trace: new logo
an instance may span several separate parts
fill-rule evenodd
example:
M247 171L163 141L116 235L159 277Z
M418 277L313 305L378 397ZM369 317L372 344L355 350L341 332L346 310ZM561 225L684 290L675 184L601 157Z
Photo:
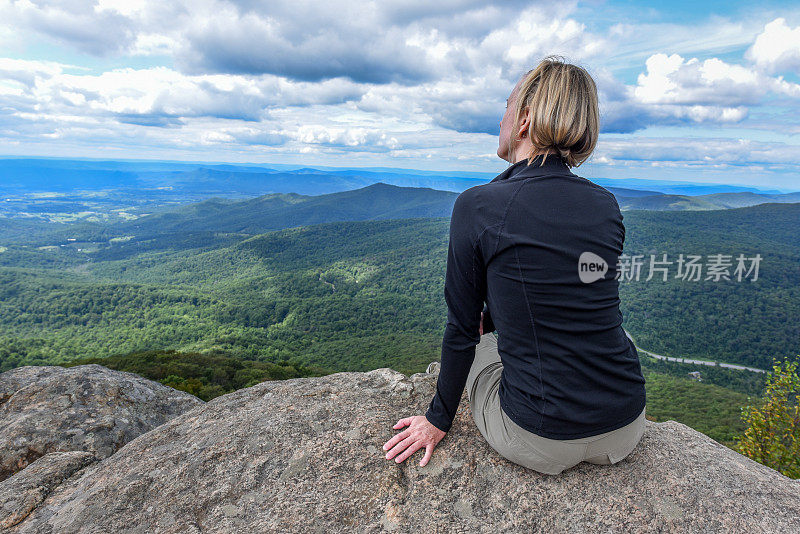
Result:
M603 278L608 271L608 264L603 258L591 252L584 252L579 256L578 267L578 271L581 282L588 284Z

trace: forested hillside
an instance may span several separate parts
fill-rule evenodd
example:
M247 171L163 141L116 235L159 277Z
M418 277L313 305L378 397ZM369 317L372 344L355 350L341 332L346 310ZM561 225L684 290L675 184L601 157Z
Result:
M448 227L447 217L330 223L286 229L257 235L169 230L160 235L102 243L26 246L9 242L0 254L1 361L4 368L24 363L62 361L85 356L103 357L115 352L162 349L205 350L221 347L234 354L255 358L302 357L309 363L338 368L370 369L396 354L398 371L420 370L435 352L416 349L406 358L401 347L438 347L446 315L443 287ZM646 281L649 266L645 263L639 280L620 280L625 326L643 347L658 353L768 368L774 356L800 352L800 283L797 224L800 219L800 204L767 204L748 208L706 212L625 212L626 254L673 261L681 254L762 256L757 279L686 280L675 277L675 264L666 283L658 276Z
M438 359L446 316L443 288L449 221L448 217L323 223L257 234L175 230L166 224L164 233L103 242L77 242L23 245L18 226L0 254L0 371L27 364L65 363L88 358L109 358L108 363L125 369L137 368L175 386L210 397L261 379L390 367L404 373L422 372L429 362ZM626 254L666 254L673 262L679 254L762 255L757 280L653 280L620 280L624 325L642 347L665 355L732 362L768 369L773 359L800 353L800 283L797 223L800 219L799 204L768 204L747 208L705 212L625 212ZM653 413L693 421L692 425L724 441L734 433L739 406L748 396L761 393L762 377L702 368L704 383L689 382L685 375L692 367L647 361L643 362L651 380ZM189 363L164 376L164 365L143 361L168 353ZM46 227L36 226L40 242L46 235ZM712 407L722 427L707 416Z
M627 255L643 254L645 261L640 280L621 281L620 290L627 328L642 346L657 353L700 359L721 360L769 369L773 356L792 355L800 353L800 234L796 230L800 222L800 204L765 204L746 208L705 212L659 212L633 211L623 212L627 230L624 250ZM705 268L697 281L677 278L677 264L669 265L668 279L665 283L660 272L647 282L651 255L657 261L663 260L663 253L668 261L676 262L680 254L701 256L705 267L710 255L724 254L733 265L728 270L730 280L708 278L709 272ZM738 282L733 273L739 253L748 258L761 257L757 280L752 273Z

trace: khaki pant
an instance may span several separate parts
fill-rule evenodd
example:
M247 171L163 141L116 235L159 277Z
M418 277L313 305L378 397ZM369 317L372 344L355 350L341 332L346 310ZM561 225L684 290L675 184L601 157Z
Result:
M500 407L498 389L503 367L497 348L497 338L493 332L482 335L476 350L476 355L468 377L466 386L470 405L476 425L486 440L500 455L513 462L544 474L557 474L583 461L595 464L607 465L619 462L632 452L642 437L645 427L645 409L635 421L619 429L589 437L565 440L555 440L536 435L524 429L511 420Z

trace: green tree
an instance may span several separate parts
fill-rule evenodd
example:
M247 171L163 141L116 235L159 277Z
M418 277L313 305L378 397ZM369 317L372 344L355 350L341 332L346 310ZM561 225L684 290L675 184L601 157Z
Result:
M742 409L742 417L747 427L737 446L739 452L794 479L800 478L800 407L798 403L798 394L800 390L800 377L797 372L800 360L793 361L788 360L775 364L767 380L766 393L760 406L748 406Z

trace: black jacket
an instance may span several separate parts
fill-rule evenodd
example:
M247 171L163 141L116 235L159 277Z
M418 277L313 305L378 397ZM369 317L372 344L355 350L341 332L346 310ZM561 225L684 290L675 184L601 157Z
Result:
M444 294L448 307L448 318L442 345L441 365L436 392L425 417L440 430L448 431L455 416L480 337L479 324L484 302L488 313L484 333L496 329L503 370L498 392L502 410L518 425L531 432L551 439L575 439L615 430L633 421L645 407L646 397L638 353L623 330L617 279L617 264L626 234L616 197L603 187L572 173L562 158L550 153L541 167L542 156L514 164L490 182L466 190L457 197L452 211Z

